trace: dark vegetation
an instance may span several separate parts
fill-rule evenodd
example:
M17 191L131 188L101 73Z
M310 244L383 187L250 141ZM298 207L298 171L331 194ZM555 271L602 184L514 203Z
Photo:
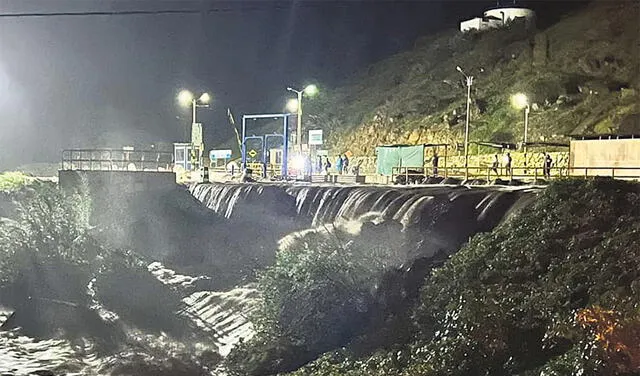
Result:
M254 318L259 334L232 352L226 363L234 375L269 375L294 371L292 375L399 376L440 375L636 375L640 370L640 184L607 179L558 181L549 185L532 204L490 232L476 235L458 252L446 261L441 257L418 259L412 267L390 268L380 264L385 252L374 252L379 258L353 244L308 240L303 247L279 253L275 265L262 274L259 285L263 298L262 307Z
M61 190L54 184L35 181L28 185L0 194L0 306L11 309L14 313L1 325L0 330L17 330L22 334L35 338L64 338L86 350L87 340L99 355L122 356L114 373L119 375L170 374L198 374L182 370L202 370L199 357L201 352L187 346L160 346L152 339L162 336L187 343L210 340L191 328L190 322L175 313L183 308L180 291L164 285L146 270L149 260L129 250L109 247L95 236L96 229L90 226L90 200L84 191L70 192ZM183 352L183 356L176 356L176 348ZM155 372L163 368L165 373Z

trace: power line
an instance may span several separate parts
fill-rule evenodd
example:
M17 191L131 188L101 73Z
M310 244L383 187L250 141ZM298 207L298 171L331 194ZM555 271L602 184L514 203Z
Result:
M105 16L128 15L160 15L183 14L196 14L213 12L215 10L154 10L156 11L148 10L132 10L128 11L99 11L77 12L53 12L31 13L1 13L0 18L21 18L44 17L76 16ZM216 9L215 12L225 11L228 9Z
M0 13L0 18L27 18L50 17L96 16L116 16L157 15L180 15L203 14L241 12L254 11L279 10L289 10L293 7L298 8L319 8L326 4L336 7L344 6L344 3L338 2L317 3L313 2L310 3L302 2L295 4L283 2L268 3L263 6L249 6L202 9L193 9L137 10L92 11L66 12L31 12L9 13Z
M263 6L249 6L218 8L201 9L149 10L122 10L106 11L52 12L31 12L9 13L0 13L0 18L27 18L50 17L96 16L125 16L148 15L176 15L205 14L222 13L241 12L254 11L277 10L284 10L291 9L291 4L281 3L271 3ZM303 3L305 8L309 8L308 4Z

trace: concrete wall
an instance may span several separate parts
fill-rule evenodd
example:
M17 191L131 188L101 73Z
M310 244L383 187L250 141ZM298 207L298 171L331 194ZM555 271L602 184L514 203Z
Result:
M473 30L482 31L503 26L502 21L491 19L485 19L478 17L470 20L464 21L460 23L460 31L465 32L471 31Z
M467 32L473 30L480 30L482 22L482 18L477 17L472 19L460 22L460 31L465 32Z
M635 139L608 139L586 140L572 140L570 144L570 160L571 174L577 176L614 176L619 178L630 177L640 178L640 138Z
M130 210L130 205L133 200L145 195L162 195L177 188L176 177L175 173L169 172L117 171L93 171L71 170L59 170L59 186L63 189L87 189L92 202L92 211L91 218L92 222L104 225L110 225L120 220L124 220Z
M528 22L532 22L535 18L535 13L533 10L524 8L499 8L493 9L483 12L485 17L494 17L500 19L504 25L508 24L518 18L525 18Z

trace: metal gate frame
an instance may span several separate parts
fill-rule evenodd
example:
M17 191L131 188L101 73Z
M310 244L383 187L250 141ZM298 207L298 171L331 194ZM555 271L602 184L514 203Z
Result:
M287 113L281 114L263 114L243 115L242 120L242 167L246 166L246 161L247 157L246 152L246 140L260 138L263 140L263 149L266 149L267 137L282 137L283 141L283 147L282 145L283 155L282 168L281 172L283 177L287 177L288 167L288 150L289 146L288 143L289 129L288 119L291 114ZM268 134L264 136L246 136L246 120L249 119L253 120L260 119L264 119L266 118L277 119L282 118L283 124L283 134ZM266 155L266 151L263 150L263 164L265 161Z
M243 149L246 149L246 141L249 140L260 140L260 148L262 153L262 157L261 160L264 164L265 160L265 155L264 151L265 147L265 137L263 136L246 136L248 137L244 137L243 145ZM243 163L247 162L246 161L246 155L242 154L245 155L245 158L243 158Z

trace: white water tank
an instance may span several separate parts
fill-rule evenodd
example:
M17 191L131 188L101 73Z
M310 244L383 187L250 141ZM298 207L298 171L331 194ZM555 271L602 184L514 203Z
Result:
M468 32L473 30L480 31L503 27L517 19L525 19L528 26L535 24L535 12L530 9L518 7L502 7L485 11L482 18L479 17L460 22L460 32Z
M518 18L524 18L528 23L532 23L535 18L535 12L530 9L518 7L506 7L502 8L497 8L488 10L484 12L484 18L491 18L495 19L500 20L503 26L508 24Z

